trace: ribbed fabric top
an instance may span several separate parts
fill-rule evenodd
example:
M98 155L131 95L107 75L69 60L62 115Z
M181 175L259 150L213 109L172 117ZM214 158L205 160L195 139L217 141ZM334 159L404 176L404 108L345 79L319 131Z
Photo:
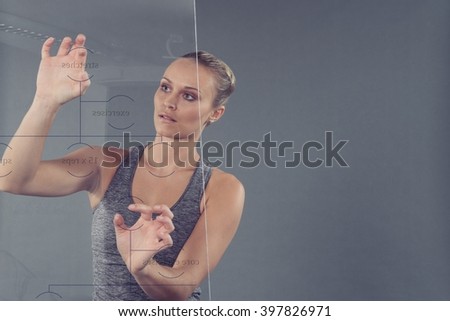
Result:
M93 267L94 290L93 295L93 300L153 300L140 287L127 268L117 249L113 218L116 213L121 213L127 226L131 226L139 219L139 214L128 210L128 205L136 202L132 194L132 184L134 175L144 148L131 147L128 157L121 164L117 170L102 200L93 212L92 235ZM163 250L155 255L154 259L161 265L173 266L179 253L192 232L200 216L200 201L203 194L203 178L204 176L205 188L211 173L211 167L204 165L199 165L195 170L183 194L171 208L174 215L173 222L176 228L171 234L173 241L173 246ZM199 300L201 288L197 288L188 300ZM151 193L151 185L146 192Z

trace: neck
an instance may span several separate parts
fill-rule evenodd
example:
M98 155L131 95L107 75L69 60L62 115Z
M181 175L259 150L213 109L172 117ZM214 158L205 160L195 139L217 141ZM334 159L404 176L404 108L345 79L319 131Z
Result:
M186 139L169 138L161 136L156 136L153 142L147 146L146 151L144 155L146 163L154 169L163 171L170 170L176 167L179 168L191 168L196 167L200 157L196 149L197 141L191 136Z

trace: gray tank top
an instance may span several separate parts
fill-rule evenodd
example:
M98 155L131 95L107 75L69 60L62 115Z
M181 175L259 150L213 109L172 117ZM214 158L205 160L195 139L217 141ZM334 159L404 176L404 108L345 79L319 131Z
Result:
M139 202L131 194L133 178L144 148L131 147L128 157L121 164L117 170L103 198L94 210L93 214L92 233L93 271L94 290L93 295L93 300L154 300L143 291L127 268L120 255L117 248L113 220L115 213L121 213L127 226L132 226L140 216L136 213L130 212L127 208L129 204ZM185 190L180 198L171 208L174 215L173 222L176 228L171 234L173 241L173 246L157 253L154 258L160 265L173 266L180 251L192 232L200 216L200 201L204 191L203 182L208 183L212 168L201 163L195 170ZM201 291L197 287L188 300L199 300ZM151 194L151 185L147 190Z

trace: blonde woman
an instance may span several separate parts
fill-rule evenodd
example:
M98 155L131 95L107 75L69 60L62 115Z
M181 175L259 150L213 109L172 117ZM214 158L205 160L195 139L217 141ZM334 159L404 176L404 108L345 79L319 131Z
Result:
M107 147L81 148L59 159L41 160L47 135L58 112L65 103L85 93L91 82L84 68L87 56L85 35L79 34L74 41L68 37L64 38L56 55L51 57L50 50L55 41L52 37L44 42L34 99L3 157L13 160L10 165L11 174L0 180L0 189L9 193L38 196L62 196L86 190L93 213L92 237L94 286L93 300L199 300L200 294L199 285L218 264L238 228L244 204L244 187L233 175L205 165L195 148L175 148L177 142L183 142L183 146L194 147L205 127L219 120L225 112L225 105L235 86L235 76L225 63L206 52L191 53L175 60L166 69L154 97L154 123L156 134L154 143L142 148L123 149ZM100 161L95 163L81 161L95 156ZM73 173L89 173L89 175L68 175L68 169ZM61 68L68 63L79 68Z

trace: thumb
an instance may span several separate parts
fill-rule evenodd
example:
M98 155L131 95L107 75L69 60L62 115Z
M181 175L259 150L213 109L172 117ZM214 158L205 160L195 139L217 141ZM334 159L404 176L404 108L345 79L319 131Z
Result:
M123 217L118 213L116 213L113 220L114 226L116 233L122 233L126 231L128 231L128 227L125 225Z

